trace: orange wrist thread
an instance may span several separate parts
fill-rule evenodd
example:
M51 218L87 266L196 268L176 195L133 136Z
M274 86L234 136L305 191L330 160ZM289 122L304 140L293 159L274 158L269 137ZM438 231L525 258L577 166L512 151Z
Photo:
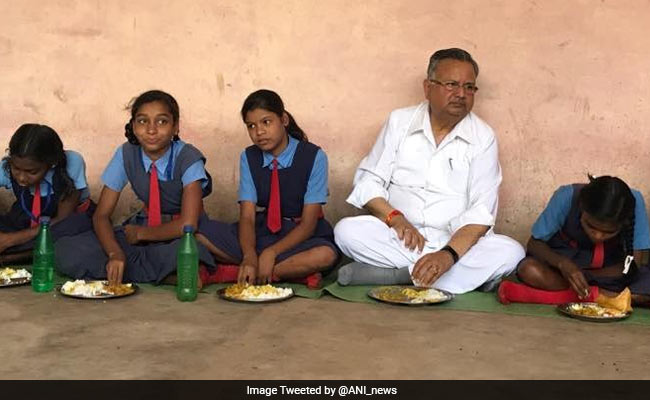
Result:
M390 225L391 220L392 222L393 217L400 215L402 215L404 214L400 211L396 209L394 209L386 216L385 221L385 222L389 227Z

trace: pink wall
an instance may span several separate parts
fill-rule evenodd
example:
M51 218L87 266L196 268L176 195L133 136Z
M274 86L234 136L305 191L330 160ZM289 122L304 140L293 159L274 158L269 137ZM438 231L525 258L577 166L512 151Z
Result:
M530 225L557 185L584 180L586 172L618 175L650 197L650 185L647 181L650 117L650 0L449 1L422 0L402 1L285 0L194 1L0 1L0 142L5 143L23 121L51 124L62 136L66 147L84 153L94 198L100 190L99 175L115 149L123 140L124 106L134 96L152 87L172 92L181 105L182 138L199 145L209 159L208 168L215 178L215 192L207 201L208 211L215 217L232 221L237 215L238 154L249 142L237 112L249 92L262 87L275 89L314 142L322 146L329 155L331 200L326 211L332 221L355 212L344 200L350 190L354 169L369 148L389 110L422 101L421 84L429 55L438 48L457 46L469 50L482 66L475 111L497 130L504 173L498 230L525 241ZM120 215L136 205L129 194L120 205ZM1 199L6 206L12 197L6 192Z

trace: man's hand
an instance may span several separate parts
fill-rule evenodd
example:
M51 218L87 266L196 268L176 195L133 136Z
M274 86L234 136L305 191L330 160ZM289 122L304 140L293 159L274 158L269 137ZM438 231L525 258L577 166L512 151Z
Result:
M399 215L392 218L390 222L390 227L396 231L399 239L404 241L405 247L412 251L417 247L419 252L422 252L425 243L425 239L413 225L402 215Z
M429 287L438 280L440 276L449 270L453 266L454 262L452 255L445 251L439 251L425 255L420 258L414 266L412 276L413 281L416 286Z
M569 283L572 289L577 293L578 297L582 299L587 297L590 292L590 288L588 283L586 280L584 275L578 266L570 260L568 259L562 261L557 265L562 275Z

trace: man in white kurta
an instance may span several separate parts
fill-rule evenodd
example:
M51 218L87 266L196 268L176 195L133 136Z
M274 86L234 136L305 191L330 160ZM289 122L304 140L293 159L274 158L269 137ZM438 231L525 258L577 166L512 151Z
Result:
M488 282L496 282L514 270L524 255L523 247L511 238L493 233L498 204L498 191L502 178L498 157L498 147L494 131L471 110L477 89L475 82L479 68L469 54L459 48L437 51L431 58L427 79L423 82L427 101L415 106L393 111L384 125L372 150L361 162L355 175L353 191L346 201L356 207L367 209L372 215L345 218L335 226L335 239L342 251L357 262L343 267L341 273L347 276L365 268L408 269L410 277L416 285L429 286L455 293L463 293L476 289ZM351 284L385 283L359 280Z

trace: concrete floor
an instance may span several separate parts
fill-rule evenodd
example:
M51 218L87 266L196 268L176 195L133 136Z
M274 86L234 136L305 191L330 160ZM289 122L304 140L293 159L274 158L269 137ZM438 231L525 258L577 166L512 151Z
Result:
M54 294L34 294L29 286L0 290L3 320L0 326L0 375L4 379L133 379L408 379L650 379L650 326L585 323L569 319L546 318L349 303L326 296L318 300L295 298L282 303L259 305L230 303L204 293L193 303L179 303L171 290L152 289L127 298L104 301L74 300Z

